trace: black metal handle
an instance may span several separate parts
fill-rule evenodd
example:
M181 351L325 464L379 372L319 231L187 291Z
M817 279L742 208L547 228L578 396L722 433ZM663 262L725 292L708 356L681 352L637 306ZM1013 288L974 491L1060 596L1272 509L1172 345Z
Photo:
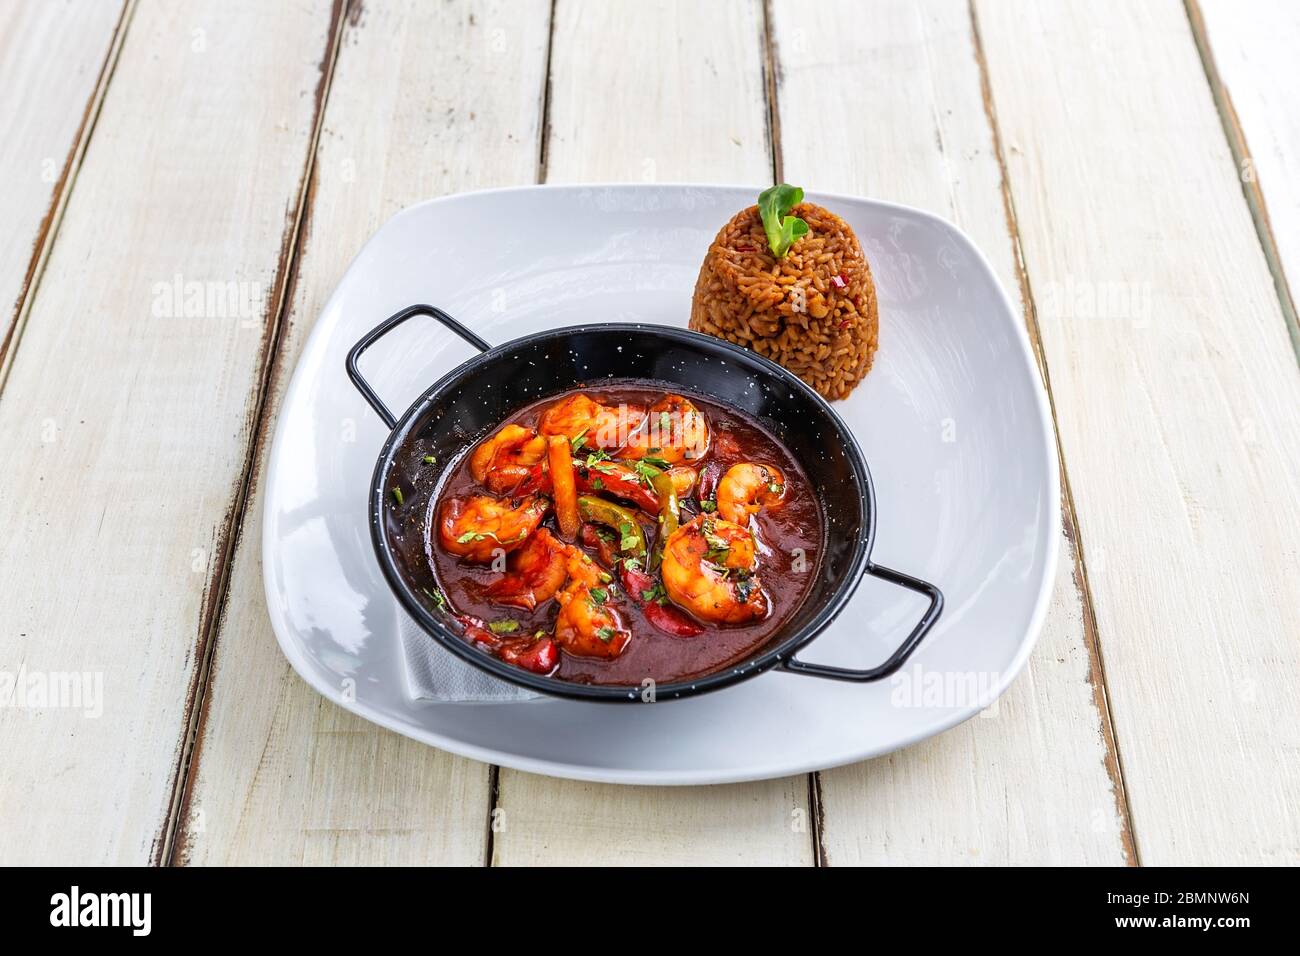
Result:
M392 315L369 332L351 348L347 356L346 366L349 377L356 388L390 429L395 428L397 420L360 372L357 363L360 356L377 340L413 316L422 315L433 317L468 343L481 351L488 351L492 346L442 310L429 305L417 304L408 307Z
M793 656L781 665L782 669L792 673L853 682L868 682L878 680L898 671L941 615L944 601L942 593L935 585L888 568L869 564L866 573L930 597L930 604L923 617L903 642L884 663L868 669L853 669L798 661Z

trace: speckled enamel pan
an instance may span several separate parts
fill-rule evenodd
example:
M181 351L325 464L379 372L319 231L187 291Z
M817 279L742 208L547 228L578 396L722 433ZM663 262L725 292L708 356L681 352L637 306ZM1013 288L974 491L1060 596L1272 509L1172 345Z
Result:
M704 677L656 686L654 699L671 700L722 688L775 668L810 676L857 682L875 681L897 672L939 618L944 600L937 586L870 562L876 526L876 503L868 463L852 433L827 402L788 370L750 351L713 337L680 329L616 323L552 330L491 346L439 308L414 304L385 320L350 348L345 366L352 381L390 430L372 475L369 508L371 538L385 577L404 608L432 638L452 653L499 678L550 695L583 700L637 702L647 698L642 687L588 685L537 675L506 663L470 644L459 624L431 598L436 585L425 553L427 518L447 470L479 438L525 404L578 387L598 387L603 380L645 379L708 396L752 416L776 435L802 464L824 510L825 536L812 589L788 621L746 659ZM794 655L815 639L844 608L865 573L928 596L926 613L884 662L866 670L800 662ZM435 319L481 351L436 382L397 419L358 370L359 356L385 334L417 315ZM426 455L439 463L432 475Z

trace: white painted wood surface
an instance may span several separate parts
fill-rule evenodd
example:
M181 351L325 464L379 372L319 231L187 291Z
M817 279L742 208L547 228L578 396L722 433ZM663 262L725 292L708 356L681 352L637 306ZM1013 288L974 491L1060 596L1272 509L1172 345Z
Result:
M0 856L6 862L145 863L157 856L169 817L210 582L225 523L244 465L265 333L263 323L313 128L314 96L330 24L329 5L209 2L178 5L152 0L138 4L0 399L0 444L7 450L0 480L0 623L2 670L28 674L89 673L102 678L102 716L71 708L0 708L5 773L0 776L0 821ZM163 293L178 275L184 282L241 283L250 316L174 314Z
M280 652L265 611L260 560L262 497L256 481L243 525L214 657L213 677L176 859L195 864L331 862L475 864L485 858L491 795L488 766L429 748L340 710L301 681ZM412 1L369 6L346 25L317 157L309 226L278 359L268 430L305 339L355 251L385 220L406 205L450 192L534 182L537 170L549 7L548 2L428 4ZM258 444L259 469L270 445L268 432Z
M1300 863L1298 637L1300 628L1300 374L1282 307L1300 267L1300 107L1289 67L1300 30L1293 5L1196 0L1143 4L1013 0L836 3L555 0L511 0L332 5L137 1L122 16L120 3L8 3L0 11L0 173L19 188L0 193L0 330L22 329L0 362L0 528L0 672L103 674L102 717L69 708L0 708L0 862L365 863L1002 863ZM355 250L393 211L434 194L535 180L768 181L775 161L792 182L910 202L954 219L978 241L1007 285L1026 296L1055 406L1068 485L1063 563L1046 630L1032 662L996 711L904 753L821 774L731 787L643 789L572 783L486 767L387 733L324 702L292 673L269 632L260 579L260 467L283 388L311 325ZM231 315L166 316L165 288L181 280L239 284ZM779 136L769 131L769 92L775 88Z
M1295 863L1300 843L1300 614L1300 371L1182 5L1175 3L990 2L976 5L1025 256L1053 385L1058 424L1077 508L1138 852L1143 863Z
M680 181L767 182L771 175L764 87L762 12L757 2L643 4L629 1L558 0L551 64L550 136L546 155L549 181ZM725 787L645 789L566 782L502 768L497 805L506 826L493 836L493 862L502 865L577 863L809 863L813 860L808 782L805 776Z
M1293 341L1300 354L1300 328L1296 321L1295 295L1300 286L1300 84L1297 80L1296 58L1300 47L1300 5L1286 0L1255 0L1247 6L1222 0L1188 0L1194 28L1202 31L1201 42L1207 49L1209 71L1231 141L1236 144L1237 168L1267 252L1285 310L1289 312Z
M0 5L0 130L0 180L6 185L0 192L0 326L0 380L8 365L9 345L25 317L26 292L36 271L43 265L74 165L79 161L87 127L97 105L102 76L114 41L124 4L117 2L56 3L45 0L13 0Z
M1124 821L1108 766L1103 712L1099 711L1081 591L1074 578L1073 541L1063 534L1056 590L1044 631L1026 672L988 714L924 744L887 757L821 773L822 842L829 864L1124 863ZM816 183L818 189L881 197L931 210L962 227L990 259L1004 286L1016 297L1021 283L1002 195L1001 173L984 101L969 10L964 0L825 2L814 5L778 0L772 6L784 177L792 183ZM826 91L831 82L853 91L855 115L871 117L871 122L849 122L844 108L828 108Z

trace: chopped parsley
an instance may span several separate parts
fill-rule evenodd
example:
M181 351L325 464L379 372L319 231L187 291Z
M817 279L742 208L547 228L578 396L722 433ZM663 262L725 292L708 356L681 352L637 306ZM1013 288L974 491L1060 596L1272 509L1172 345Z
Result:
M594 603L598 605L604 605L609 597L608 591L603 588L590 588L589 593Z
M400 487L395 486L390 490L397 504L400 506L404 504L404 497Z
M699 503L701 511L708 513L712 513L716 511L717 505L715 499L701 499Z
M493 634L505 634L512 633L518 630L520 625L518 621L510 619L501 620L491 622L487 625Z
M423 462L430 465L435 464L437 460L435 456L426 454L422 457Z
M597 630L597 635L600 640L605 643L609 643L613 639L616 634L615 628L604 626Z
M583 446L588 429L585 428L572 438L570 442L572 451L576 454Z

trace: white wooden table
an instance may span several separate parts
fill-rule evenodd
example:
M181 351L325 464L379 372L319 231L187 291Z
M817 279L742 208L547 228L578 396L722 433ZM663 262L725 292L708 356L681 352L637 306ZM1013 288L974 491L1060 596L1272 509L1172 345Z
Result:
M0 5L0 530L0 674L102 674L102 709L0 706L0 862L259 863L1287 863L1300 862L1300 370L1294 292L1300 280L1300 6L1290 2L957 0L895 2L496 0L492 2L185 0L5 0ZM720 788L642 789L572 783L493 768L415 744L345 713L306 688L280 654L265 615L259 555L262 464L289 373L323 303L361 242L400 207L445 193L537 181L771 181L911 203L952 219L976 239L1020 301L1052 400L1064 473L1063 560L1047 624L1030 664L993 715L886 758L808 776ZM191 282L234 300L185 307Z

